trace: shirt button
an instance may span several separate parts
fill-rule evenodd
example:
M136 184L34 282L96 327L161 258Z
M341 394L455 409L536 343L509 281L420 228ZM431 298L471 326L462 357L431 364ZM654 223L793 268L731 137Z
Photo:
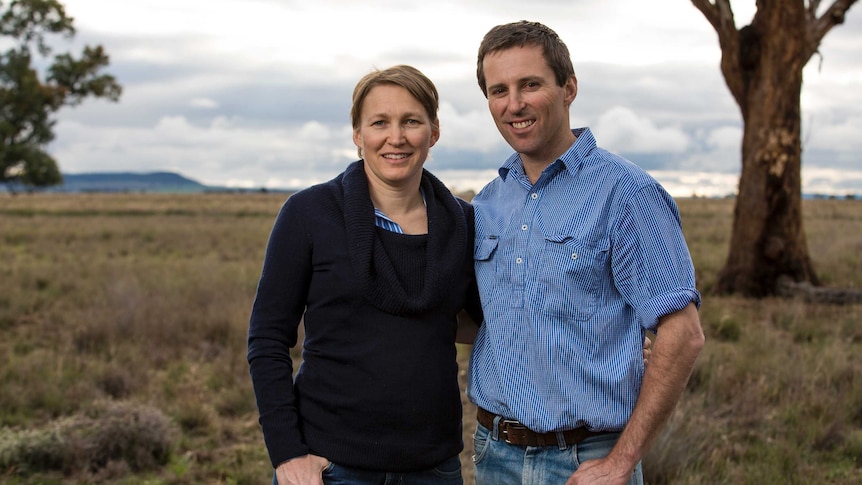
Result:
M519 258L516 258L516 263L518 264L522 264L523 260L521 257L517 257Z
M536 200L538 198L538 194L536 193L532 193L530 197L534 200Z
M523 231L526 231L528 228L529 227L525 224L524 223L521 227L522 232Z
M578 256L576 253L572 253L572 256L571 256L573 260L575 260L579 257Z

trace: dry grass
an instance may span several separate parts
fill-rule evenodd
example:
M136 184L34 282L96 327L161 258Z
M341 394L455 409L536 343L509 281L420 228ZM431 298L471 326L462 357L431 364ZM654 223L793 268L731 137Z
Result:
M271 472L258 427L245 356L247 320L269 230L284 197L278 194L100 195L45 195L0 197L0 428L0 483L247 484L268 483ZM859 483L862 479L862 330L860 306L840 307L781 300L757 301L706 296L701 314L708 340L689 389L670 425L644 463L649 483ZM813 200L804 202L810 254L824 283L835 286L859 287L862 264L862 201ZM683 198L679 202L701 289L708 293L726 255L733 201ZM122 426L106 434L91 421L108 409L120 409L137 416L162 416L161 426ZM470 483L470 453L475 408L466 403L464 469ZM62 446L49 438L64 429L92 430L76 434ZM470 348L458 348L463 374ZM136 449L119 446L137 440Z

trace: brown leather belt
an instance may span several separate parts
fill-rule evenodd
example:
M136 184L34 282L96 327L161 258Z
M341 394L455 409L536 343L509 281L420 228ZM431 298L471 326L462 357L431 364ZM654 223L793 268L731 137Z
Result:
M536 433L517 421L501 417L498 424L499 435L502 440L509 444L525 446L555 446L559 445L556 432ZM605 431L594 432L582 427L571 430L559 432L564 439L566 444L575 445L590 437L597 436L609 433ZM480 424L493 432L494 421L497 415L478 407L477 419Z

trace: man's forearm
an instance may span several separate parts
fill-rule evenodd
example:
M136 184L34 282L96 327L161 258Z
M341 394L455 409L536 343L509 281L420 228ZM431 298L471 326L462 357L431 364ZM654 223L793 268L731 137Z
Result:
M664 426L684 391L704 342L704 338L697 310L693 303L684 309L664 317L660 321L649 364L646 369L638 400L631 416L617 443L608 458L617 463L624 464L631 469L641 460Z

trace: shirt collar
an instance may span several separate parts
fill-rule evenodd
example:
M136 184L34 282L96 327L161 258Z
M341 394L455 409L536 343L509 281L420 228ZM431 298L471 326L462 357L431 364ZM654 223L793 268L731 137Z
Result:
M573 175L578 171L584 159L588 156L591 151L597 147L596 140L588 127L583 127L570 130L578 138L564 154L560 156L557 160L561 162L568 172ZM521 158L519 153L513 153L503 164L497 172L504 181L512 170L515 176L525 176Z
M375 225L380 228L385 229L400 234L404 234L403 228L396 222L389 217L382 211L376 207L374 207L375 219ZM423 204L427 207L426 193L421 185L419 189L423 200Z

